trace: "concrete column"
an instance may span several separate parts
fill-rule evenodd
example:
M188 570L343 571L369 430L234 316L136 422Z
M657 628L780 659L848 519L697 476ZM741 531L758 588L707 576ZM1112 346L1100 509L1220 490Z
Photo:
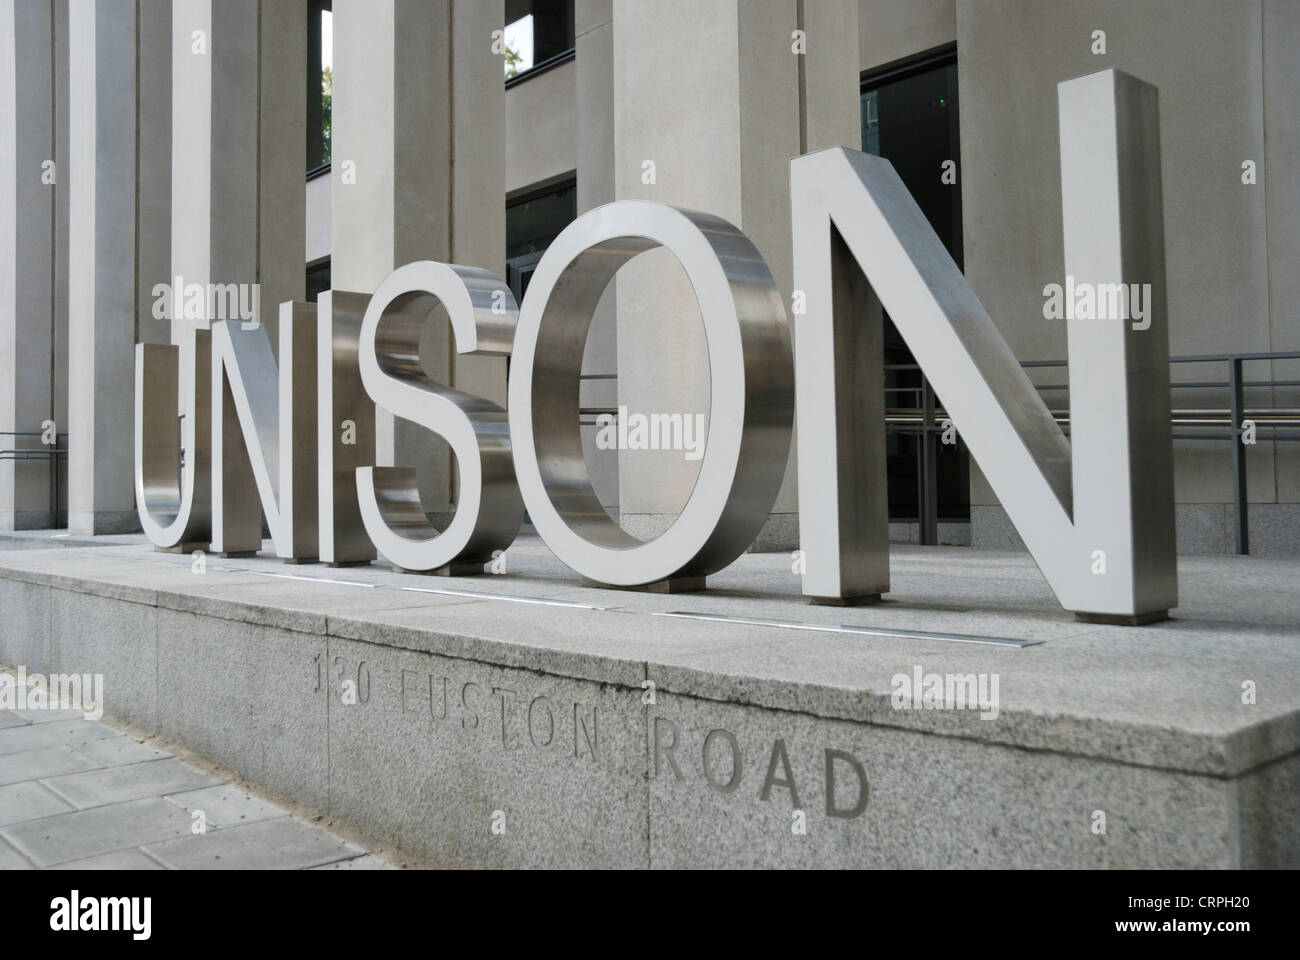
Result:
M53 262L54 266L51 388L52 392L53 418L59 434L68 434L69 406L69 241L70 235L68 173L70 165L68 24L70 3L53 2L53 15L54 156L59 174L54 190ZM67 458L60 458L56 478L58 514L53 526L65 527L68 507ZM61 440L58 446L67 448L69 442Z
M421 4L410 0L338 0L333 7L334 26L331 182L331 283L334 290L370 294L397 265L416 259L449 260L450 195L447 182L450 163L450 106L446 67L451 57L449 0ZM376 465L415 466L426 511L445 514L450 508L450 461L447 447L410 423L398 422L386 411L376 410ZM428 373L444 381L449 377L448 334L444 323L421 351Z
M241 301L256 302L258 327L247 331L242 317L231 322L232 335L255 337L269 356L277 339L279 302L303 297L305 250L305 189L304 185L307 7L305 0L271 3L254 0L176 0L173 9L172 235L171 252L173 283L182 282L187 292L210 285L239 285ZM255 520L247 520L247 504L258 496L228 393L224 401L226 433L234 432L224 449L216 448L223 438L213 437L213 469L223 471L222 503L213 503L213 523L222 544L260 542ZM185 343L192 327L205 328L219 317L211 304L202 320L175 317L172 327L173 343ZM260 286L260 297L244 297L252 283ZM201 434L210 429L206 422L195 424ZM238 529L231 525L237 516L246 518ZM182 369L183 379L195 371Z
M504 272L504 75L500 57L492 53L492 31L502 29L503 0L336 0L334 7L334 73L331 223L332 285L337 290L369 294L397 266L418 259L452 261ZM416 467L424 508L436 518L451 510L454 473L446 444L421 429L378 410L376 463ZM429 327L420 347L425 370L434 378L504 404L504 362L485 358L453 359L445 317Z
M260 283L259 319L268 326L273 343L280 302L304 296L306 67L307 4L304 0L270 3L259 0L176 0L174 5L172 171L172 267L187 283Z
M255 283L257 279L258 161L257 0L175 0L173 31L172 227L171 255L173 275L186 285L217 283ZM174 317L173 342L195 321ZM207 314L197 325L207 328Z
M314 103L320 110L320 96L315 86L310 97L307 88L309 16L307 0L260 0L261 31L259 113L259 281L261 285L261 315L268 328L270 344L278 350L278 325L281 303L292 300L302 301L305 295L305 226L306 210L305 165L308 105Z
M613 0L577 0L575 7L575 41L577 144L577 211L579 215L615 199ZM599 303L589 331L582 371L586 379L580 387L580 405L587 409L616 409L618 402L618 373L616 287L610 284ZM599 449L595 442L598 430L594 423L582 428L584 451L593 486L604 508L617 518L619 502L619 452Z
M742 228L766 259L789 310L791 287L788 163L793 156L834 145L860 146L857 90L858 38L856 5L821 0L776 0L761 4L724 0L703 4L682 0L649 5L630 0L613 0L615 187L618 198L643 198L714 213ZM619 403L633 413L707 413L706 350L696 300L680 267L668 252L656 249L627 265L617 277ZM640 537L657 536L676 518L693 486L700 462L686 460L681 451L635 451L620 453L620 511L623 528ZM786 482L755 549L793 549L799 541L792 451Z
M1270 351L1300 351L1300 316L1295 309L1300 300L1300 273L1291 267L1300 259L1300 197L1294 188L1296 163L1300 158L1300 125L1294 122L1294 106L1300 96L1300 80L1295 39L1300 36L1300 6L1279 0L1266 0L1263 7L1264 149L1264 177L1268 212L1266 220L1269 265ZM1274 447L1277 504L1251 506L1250 552L1259 555L1298 555L1300 548L1300 443L1277 442ZM1300 359L1271 362L1271 380L1300 382ZM1270 401L1283 409L1300 407L1300 386L1274 388ZM1262 370L1263 364L1247 365Z
M66 300L57 294L60 271L66 277L66 264L55 254L60 207L58 195L67 170L56 162L61 158L58 129L60 87L55 80L59 63L66 64L66 53L57 52L67 35L59 33L55 4L0 0L0 183L6 186L0 193L0 449L51 449L39 436L13 437L14 432L41 434L48 420L61 432L63 400L57 397L61 342L66 350L66 337L58 332L61 305L66 324ZM50 513L52 479L49 459L18 460L0 459L0 531L54 526L58 519Z
M139 530L134 501L132 430L134 344L140 339L141 317L153 318L153 284L167 282L168 263L154 236L170 234L169 212L164 205L136 203L142 187L141 159L170 152L169 121L144 116L145 110L169 111L170 76L150 78L164 81L162 91L152 89L144 102L137 81L147 42L150 67L170 59L170 37L155 29L142 37L143 22L154 17L170 18L169 6L156 0L101 0L97 3L69 5L69 143L68 190L71 221L77 226L68 239L70 324L69 381L69 529L82 536Z
M451 197L450 249L452 262L485 268L505 279L505 107L503 59L492 52L492 32L503 28L505 0L452 0L452 52L449 84L452 92L450 193ZM453 386L506 406L506 359L498 357L463 357L451 352Z
M137 304L150 306L136 311L136 341L159 344L171 343L171 323L165 310L154 309L157 285L171 282L172 126L172 60L173 40L171 0L139 0L137 114L139 144L151 146L136 152L137 256Z

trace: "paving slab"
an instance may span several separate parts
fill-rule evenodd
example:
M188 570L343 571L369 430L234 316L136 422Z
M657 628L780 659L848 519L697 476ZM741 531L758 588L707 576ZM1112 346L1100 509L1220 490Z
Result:
M98 768L101 764L72 747L59 745L47 746L38 749L0 755L0 785L12 784Z
M172 869L304 869L364 854L363 849L330 836L295 818L286 817L229 827L197 836L192 836L151 845L145 849Z
M41 783L36 781L26 781L0 787L0 827L23 821L37 819L73 810L73 806Z
M138 849L133 848L108 853L89 858L62 863L45 869L76 870L162 870L166 868L157 861L149 857Z
M99 740L88 741L73 748L106 766L115 766L165 758L171 756L169 752L129 736L118 736Z
M34 869L34 865L0 837L0 870L11 870Z
M56 746L76 746L93 740L104 739L119 736L117 732L102 724L82 719L64 719L45 723L31 723L24 726L0 729L0 756Z
M151 797L218 784L223 782L218 778L201 772L177 758L165 758L56 777L44 781L48 787L80 809L84 809L146 797Z
M38 724L62 721L81 720L94 720L86 715L86 710L54 708L51 709L22 709L13 711L14 715L31 724Z
M393 867L374 855L366 855L309 868L315 870L391 870Z
M280 817L288 815L288 811L274 804L253 796L235 785L226 783L205 788L170 794L167 798L190 813L201 812L210 827L226 827Z
M191 820L184 811L160 797L150 797L66 813L0 828L0 836L39 866L47 866L189 835Z

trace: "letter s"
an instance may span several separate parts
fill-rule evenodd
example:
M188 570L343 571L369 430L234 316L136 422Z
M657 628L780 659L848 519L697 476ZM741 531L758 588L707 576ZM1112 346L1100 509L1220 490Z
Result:
M430 312L440 304L447 310L457 351L462 354L509 355L519 310L507 286L491 272L473 267L418 261L396 269L377 289L364 315L359 340L359 362L362 384L374 403L445 438L457 458L460 480L460 498L454 518L442 534L430 524L422 508L414 468L360 466L357 470L358 501L365 529L379 551L400 568L425 572L454 564L484 564L513 542L523 519L523 504L516 482L506 411L492 402L431 381L418 359L420 334ZM492 308L504 292L505 312Z

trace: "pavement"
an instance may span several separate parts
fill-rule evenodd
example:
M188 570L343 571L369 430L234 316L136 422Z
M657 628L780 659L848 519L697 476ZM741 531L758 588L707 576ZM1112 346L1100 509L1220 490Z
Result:
M0 709L0 869L391 869L382 859L273 803L229 779L206 772L156 744L76 711L61 709ZM16 702L29 702L26 685L16 685Z

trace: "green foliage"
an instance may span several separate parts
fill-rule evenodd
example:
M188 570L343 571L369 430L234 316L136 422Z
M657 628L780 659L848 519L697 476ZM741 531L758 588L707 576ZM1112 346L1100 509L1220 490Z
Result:
M329 65L322 69L321 95L322 99L321 130L322 134L322 163L330 162L331 154L332 90L332 69Z
M518 75L519 71L519 65L522 61L521 54L516 50L506 45L504 54L505 62L505 75L507 79Z

